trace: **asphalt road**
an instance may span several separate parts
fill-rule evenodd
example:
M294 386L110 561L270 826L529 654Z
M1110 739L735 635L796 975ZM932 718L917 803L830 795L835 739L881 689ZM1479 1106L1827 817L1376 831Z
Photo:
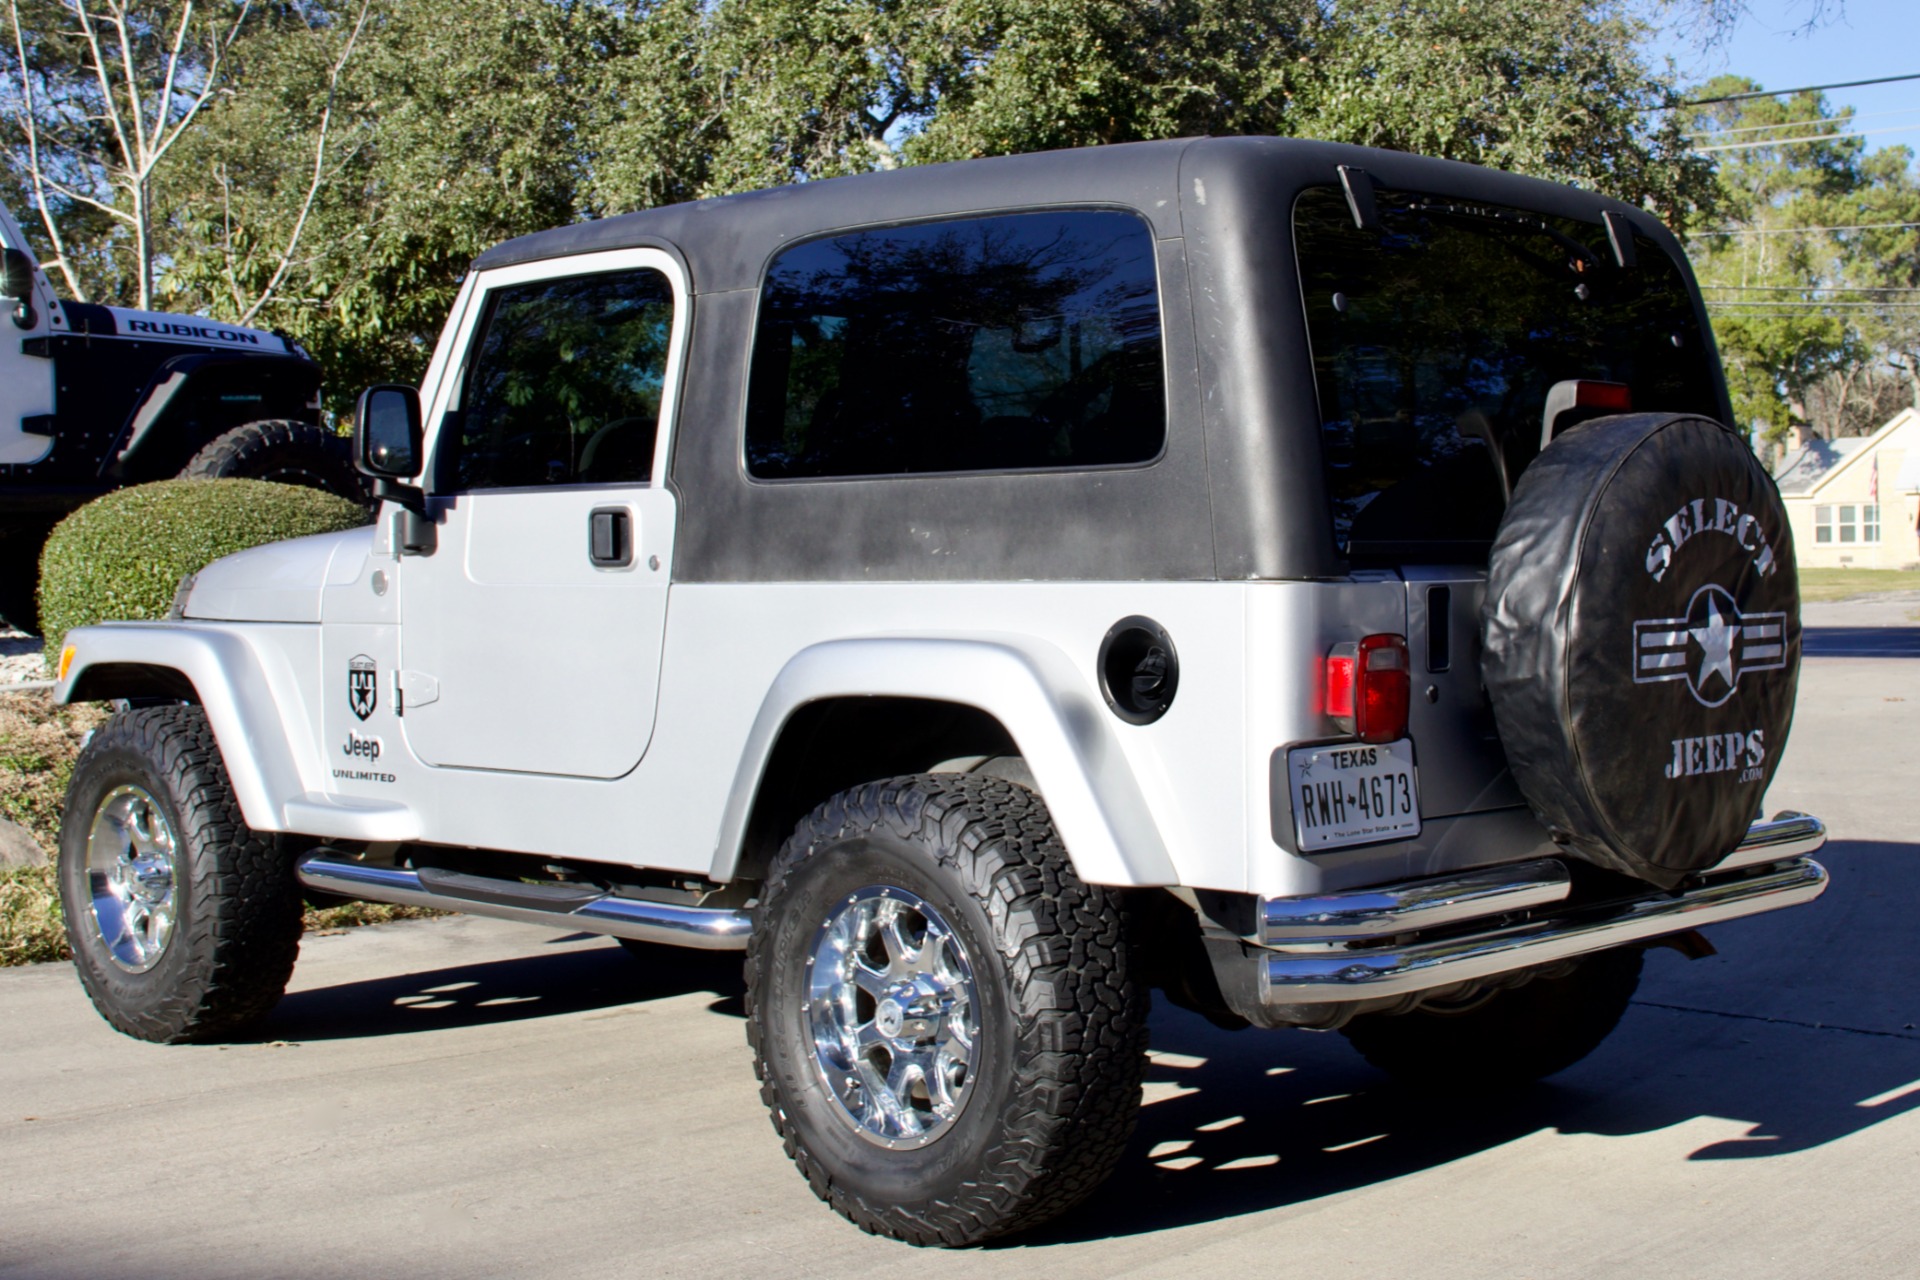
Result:
M1138 1134L1119 1172L1091 1204L1019 1243L968 1252L917 1251L862 1235L816 1202L784 1158L761 1110L742 1032L737 967L694 957L639 963L608 942L470 919L405 924L308 939L291 992L252 1043L157 1048L117 1036L95 1017L65 965L0 972L0 1278L410 1277L852 1276L902 1269L918 1276L1502 1276L1912 1277L1920 1250L1920 950L1913 945L1920 867L1904 824L1920 760L1920 663L1895 658L1815 658L1804 665L1799 720L1768 807L1808 809L1830 819L1833 889L1814 906L1711 930L1721 954L1697 962L1660 950L1622 1027L1594 1056L1558 1078L1494 1103L1416 1099L1386 1083L1331 1034L1225 1032L1164 1006L1153 1015L1154 1057ZM1862 625L1843 608L1809 609L1808 626Z

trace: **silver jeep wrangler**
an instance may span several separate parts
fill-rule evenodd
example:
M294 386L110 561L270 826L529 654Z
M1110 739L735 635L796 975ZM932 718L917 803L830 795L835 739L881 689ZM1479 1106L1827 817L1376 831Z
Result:
M374 387L362 398L355 454L385 500L374 528L272 545L213 563L183 584L170 620L75 630L60 660L60 698L124 701L75 768L59 859L79 975L114 1027L156 1042L217 1038L269 1009L290 977L304 889L746 954L750 1038L774 1127L816 1194L863 1228L919 1244L965 1245L1037 1224L1086 1197L1120 1158L1139 1099L1150 988L1225 1025L1341 1029L1374 1065L1426 1086L1496 1087L1558 1071L1594 1049L1623 1013L1651 942L1701 949L1694 928L1818 897L1822 825L1800 814L1755 821L1790 725L1801 641L1793 550L1776 490L1737 433L1698 293L1676 240L1641 210L1591 193L1419 157L1297 141L1244 138L1153 143L913 169L659 209L508 241L474 263L421 387Z

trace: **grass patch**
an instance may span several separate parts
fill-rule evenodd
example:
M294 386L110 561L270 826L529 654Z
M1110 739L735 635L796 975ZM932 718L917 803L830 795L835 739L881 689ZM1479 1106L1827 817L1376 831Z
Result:
M1816 568L1800 567L1799 572L1802 601L1834 601L1863 596L1904 591L1920 591L1920 570L1891 570Z
M67 959L69 955L53 867L49 866L0 872L0 967Z
M0 694L0 814L23 826L50 855L56 849L64 798L74 761L88 732L106 719L104 709L90 704L56 706L46 694ZM70 959L53 866L0 872L0 967ZM337 932L348 927L445 914L425 908L358 902L307 907L304 926L310 932Z
M63 802L73 762L87 734L106 718L101 708L90 704L56 706L45 693L27 694L11 693L0 696L0 814L25 828L49 854L56 847Z

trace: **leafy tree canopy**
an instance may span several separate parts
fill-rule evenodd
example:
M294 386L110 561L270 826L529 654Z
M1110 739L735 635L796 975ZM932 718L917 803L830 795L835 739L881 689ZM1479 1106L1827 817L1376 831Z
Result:
M1868 156L1859 138L1845 135L1852 112L1833 108L1820 93L1753 97L1688 109L1684 125L1718 163L1720 218L1695 232L1689 247L1709 303L1738 416L1778 444L1794 421L1809 422L1818 408L1822 434L1850 434L1878 426L1889 404L1888 383L1905 382L1908 403L1920 404L1920 177L1910 150L1892 146ZM1692 96L1706 100L1756 92L1761 86L1731 75L1711 81Z
M325 362L336 398L368 380L417 374L471 257L499 239L559 223L696 197L915 163L1195 134L1269 133L1316 137L1423 152L1579 183L1638 201L1680 225L1725 197L1670 111L1671 84L1642 61L1627 0L494 0L287 0L271 5L226 0L231 45L201 56L185 85L213 91L150 175L152 259L163 304L288 329ZM35 111L88 78L88 48L47 38L56 57L0 51L6 82L36 85ZM48 204L76 259L112 257L127 235L109 189L106 213L72 200ZM72 27L76 10L124 0L11 0L23 46ZM0 138L22 172L22 94L0 89ZM127 300L124 279L103 268L86 276L97 297ZM100 152L99 139L65 138L61 158ZM161 32L180 0L143 0ZM132 79L159 74L142 61Z

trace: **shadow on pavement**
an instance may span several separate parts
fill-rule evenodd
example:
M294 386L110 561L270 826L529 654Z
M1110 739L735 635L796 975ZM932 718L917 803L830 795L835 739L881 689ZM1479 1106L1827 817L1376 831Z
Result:
M1154 1015L1148 1098L1134 1139L1114 1178L1080 1209L1009 1244L1035 1245L1129 1236L1303 1202L1448 1164L1541 1130L1623 1136L1655 1133L1705 1116L1746 1128L1687 1153L1688 1161L1754 1158L1800 1151L1835 1141L1920 1106L1920 949L1912 947L1906 912L1920 889L1920 845L1835 841L1822 856L1836 875L1827 896L1789 917L1735 922L1711 932L1722 955L1692 964L1665 950L1651 953L1640 996L1614 1035L1590 1058L1553 1079L1504 1096L1479 1099L1425 1095L1398 1086L1365 1064L1336 1033L1220 1031L1196 1016L1159 1004Z
M415 1033L551 1016L700 992L721 996L713 1007L724 1014L730 1002L737 1008L743 987L740 954L703 952L667 947L637 947L634 952L613 944L581 947L290 992L248 1040L314 1041Z
M1907 658L1920 657L1920 627L1860 626L1856 627L1805 627L1802 632L1802 649L1804 657Z
M1835 874L1830 891L1814 905L1713 929L1720 955L1695 963L1655 950L1633 1009L1599 1052L1552 1080L1494 1098L1435 1097L1398 1086L1366 1065L1336 1033L1222 1031L1195 1016L1157 1001L1147 1098L1135 1136L1113 1179L1077 1212L1008 1243L1031 1245L1127 1236L1300 1203L1439 1167L1542 1131L1621 1136L1652 1134L1705 1116L1727 1122L1713 1140L1680 1158L1700 1161L1760 1157L1818 1148L1920 1106L1920 951L1910 944L1909 904L1920 897L1920 845L1835 841L1821 856ZM743 987L739 955L644 947L638 960L616 945L576 946L557 939L542 953L291 993L261 1029L259 1038L307 1041L416 1032L519 1020L696 993L712 993L711 1012L738 1018Z

